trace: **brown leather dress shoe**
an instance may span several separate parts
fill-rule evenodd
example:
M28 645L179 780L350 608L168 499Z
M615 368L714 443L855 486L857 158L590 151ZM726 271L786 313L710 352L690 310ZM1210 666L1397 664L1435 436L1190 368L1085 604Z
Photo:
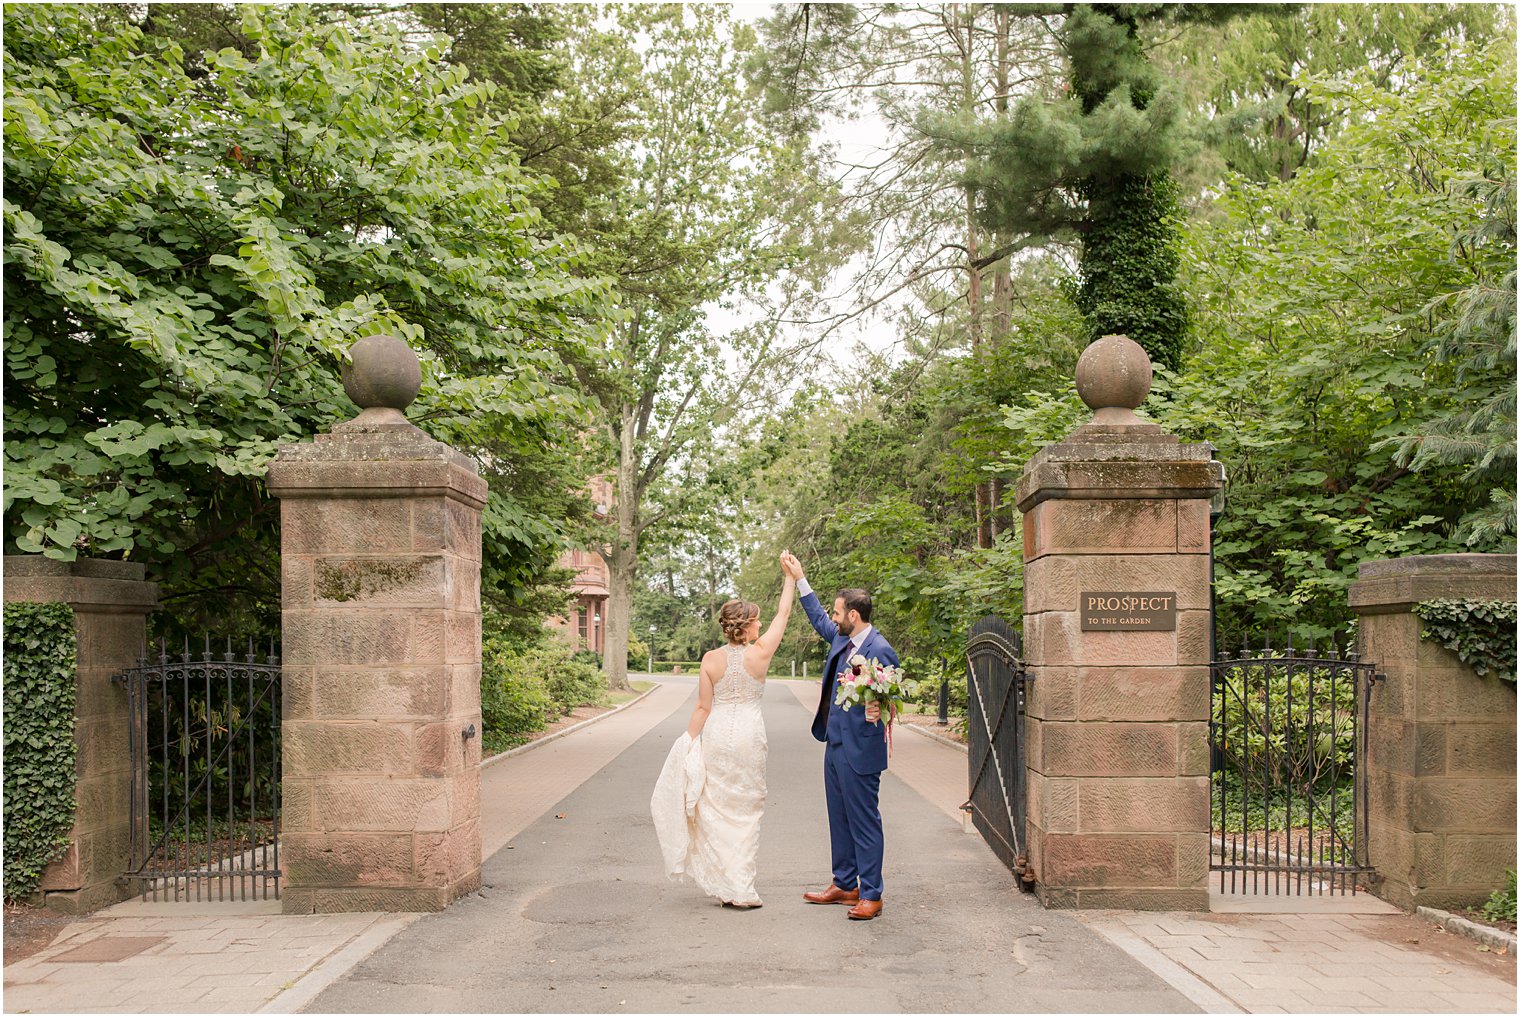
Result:
M831 883L827 890L819 892L805 892L804 897L805 901L815 904L844 904L853 906L860 902L858 889L847 891Z
M852 920L870 920L880 915L883 909L882 900L868 900L862 899L848 911L847 917Z

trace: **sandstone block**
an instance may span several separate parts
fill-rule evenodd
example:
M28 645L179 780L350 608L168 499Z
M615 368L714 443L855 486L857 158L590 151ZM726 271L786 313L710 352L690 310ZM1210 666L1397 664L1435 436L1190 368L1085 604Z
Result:
M325 777L315 780L315 815L318 830L329 831L445 832L451 826L450 783L440 779L423 777L394 777L339 778Z
M431 887L445 888L456 878L450 867L450 847L451 833L445 832L418 834L413 841L414 858L413 869L419 884Z
M1175 776L1177 763L1177 726L1166 724L1116 723L1046 723L1043 732L1043 754L1041 771L1050 776Z
M1208 631L1208 611L1179 611L1176 631L1082 631L1078 614L1049 612L1025 617L1025 628L1036 635L1026 653L1026 661L1037 667L1091 665L1129 667L1207 665Z
M345 604L355 606L409 607L438 609L447 607L446 560L442 554L392 554L375 557L319 556L314 559L314 596L316 605Z
M316 715L324 719L377 719L402 720L437 719L448 711L450 668L440 665L433 666L358 668L322 668L314 690L313 703Z
M1472 887L1485 887L1491 890L1501 889L1505 884L1507 871L1516 866L1516 835L1512 832L1495 835L1476 835L1454 834L1446 838L1445 853L1447 866L1442 882L1449 886Z
M413 737L413 756L416 772L421 775L431 777L445 777L461 772L465 767L466 742L478 739L479 721L476 721L477 733L476 738L466 739L463 733L464 725L449 720L439 723L420 725L416 728Z
M74 838L63 855L44 868L38 889L44 892L55 891L78 890L84 885L84 875L81 868L79 839Z
M481 801L480 775L478 766L470 766L450 777L450 796L451 822L456 826L463 822L478 821Z
M282 763L286 778L348 773L357 774L410 774L414 769L411 732L405 726L384 724L304 721L284 725Z
M419 664L442 665L447 663L447 649L446 628L449 612L438 610L418 610L412 614L412 633L405 660Z
M1080 669L1065 667L1051 667L1041 670L1038 680L1026 686L1026 717L1043 720L1078 720L1078 676L1082 673Z
M482 560L481 549L481 511L452 500L445 504L445 513L447 517L450 550L461 557L478 563Z
M1079 815L1079 782L1074 779L1049 778L1037 773L1030 773L1028 785L1027 820L1045 832L1074 833L1081 830Z
M1210 504L1205 498L1178 500L1177 548L1179 552L1189 551L1207 553L1211 542Z
M405 553L411 550L410 504L407 498L369 497L333 497L286 498L281 503L281 554L306 555L338 554L348 552L372 554Z
M1052 886L1069 888L1172 887L1177 886L1177 854L1175 837L1167 835L1124 833L1047 834L1043 845L1045 878Z
M467 821L451 832L448 842L450 869L456 879L467 879L473 875L477 876L481 867L481 837L478 817Z
M1495 723L1452 723L1446 730L1449 772L1454 775L1489 775L1514 778L1516 771L1516 731L1513 713Z
M1209 781L1205 776L1188 778L1082 778L1078 780L1080 829L1083 833L1119 833L1124 832L1205 834L1209 827Z
M1367 763L1370 773L1374 771L1414 775L1417 765L1416 754L1415 725L1410 721L1395 717L1385 717L1374 710L1364 719L1368 726L1368 746Z
M304 611L284 611L282 620L285 662L294 665L340 664L365 664L381 666L425 661L407 656L413 614L422 615L428 612L412 612L402 609L373 609L356 608Z
M316 719L315 706L318 687L322 680L319 667L311 665L282 664L281 670L280 703L282 722Z
M1409 728L1413 728L1415 775L1420 776L1444 775L1447 770L1447 746L1446 741L1447 725L1443 722L1406 725L1403 733L1408 737ZM1513 740L1511 746L1511 757L1513 754Z
M1207 777L1210 772L1211 755L1207 722L1184 722L1176 725L1178 744L1177 773L1181 776L1196 776Z
M413 879L413 856L411 833L291 833L281 837L282 859L292 888L410 885Z
M449 594L446 606L452 611L459 611L478 615L481 609L480 598L481 566L479 562L451 555L448 560L449 564Z
M1047 554L1172 553L1177 552L1177 501L1164 499L1139 499L1075 500L1054 499L1038 503L1027 516L1036 518L1035 557Z
M1394 826L1412 831L1415 813L1415 796L1416 778L1390 771L1371 770L1367 775L1369 817L1383 820Z
M314 805L316 778L298 778L284 775L281 784L280 810L281 836L291 832L310 832L316 830Z
M1151 721L1206 721L1209 715L1210 677L1208 667L1174 666L1144 667L1092 667L1080 668L1042 668L1036 686L1044 684L1052 673L1075 676L1078 690L1077 718L1082 720Z
M446 662L450 664L475 664L481 662L481 616L477 614L469 614L457 612L449 612L445 618Z
M1067 906L1085 909L1106 909L1163 912L1206 912L1210 909L1207 888L1108 889L1104 888L1084 888L1076 891L1076 903Z
M282 551L281 558L281 610L308 609L312 607L314 602L315 557L311 555L299 555Z
M1479 679L1466 666L1439 667L1420 665L1417 677L1417 716L1423 720L1455 718L1479 718L1490 721L1495 717L1515 717L1517 697L1515 689L1495 679Z
M405 887L381 887L285 888L282 892L282 912L286 914L315 914L371 912L434 912L443 910L453 901L449 889L439 887L409 886Z
M1177 607L1182 610L1209 610L1208 558L1206 554L1131 554L1115 553L1102 555L1052 554L1027 563L1025 575L1025 613L1032 614L1054 611L1077 612L1082 591L1128 590L1141 591L1171 591L1177 595Z
M481 663L448 665L449 683L445 715L465 714L478 715L480 711Z
M1412 851L1410 878L1412 884L1418 886L1426 886L1443 883L1446 869L1445 837L1439 834L1417 833L1412 838Z
M1516 779L1512 776L1508 778L1468 778L1426 779L1418 781L1415 790L1414 819L1416 832L1437 831L1445 833L1494 833L1514 830L1516 823Z
M1207 888L1210 872L1211 839L1209 833L1192 833L1182 832L1176 837L1177 855L1177 878L1179 887L1196 889Z

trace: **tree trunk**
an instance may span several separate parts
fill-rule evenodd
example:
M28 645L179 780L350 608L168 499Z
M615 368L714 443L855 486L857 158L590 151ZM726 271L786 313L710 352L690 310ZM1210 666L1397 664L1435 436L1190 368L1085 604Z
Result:
M968 337L973 356L979 355L982 344L982 286L981 271L974 265L979 256L980 240L976 215L975 188L968 186L965 190L965 217L968 278ZM967 115L974 113L976 96L974 69L974 9L969 5L954 7L957 16L964 10L964 40L960 47L962 62L963 105ZM981 548L990 547L992 542L990 487L987 482L976 482L974 488L974 496L977 544Z
M609 596L604 624L604 648L603 665L611 689L627 690L627 653L630 631L633 585L637 574L639 529L638 525L641 497L638 482L639 465L634 442L634 407L624 406L620 415L619 448L613 509L616 531L610 548L602 553L609 575Z

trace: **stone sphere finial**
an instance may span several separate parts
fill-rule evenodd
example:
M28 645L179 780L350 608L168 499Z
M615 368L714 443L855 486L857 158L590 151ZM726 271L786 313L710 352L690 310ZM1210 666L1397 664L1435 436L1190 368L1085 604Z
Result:
M343 366L342 380L345 391L361 409L384 408L402 411L414 400L421 388L421 369L416 353L402 340L392 335L377 334L358 339L350 349L350 362Z
M335 425L334 432L409 432L417 430L406 418L403 411L416 397L421 387L421 368L415 352L401 338L378 333L358 339L350 348L350 361L342 367L342 381L346 393L362 410L352 421Z
M1107 335L1091 343L1083 352L1076 367L1075 380L1078 393L1086 405L1094 410L1093 423L1113 425L1131 425L1144 423L1132 410L1141 405L1150 391L1153 376L1151 362L1143 347L1124 335Z

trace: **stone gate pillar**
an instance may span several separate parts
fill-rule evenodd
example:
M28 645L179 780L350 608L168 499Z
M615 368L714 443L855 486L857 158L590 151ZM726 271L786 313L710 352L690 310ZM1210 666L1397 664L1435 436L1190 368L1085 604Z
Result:
M1482 677L1438 642L1421 638L1422 620L1412 612L1415 604L1436 599L1515 601L1516 557L1502 554L1451 554L1410 557L1363 563L1349 593L1350 605L1359 617L1360 653L1387 677L1373 688L1367 715L1368 747L1364 763L1368 792L1368 860L1382 878L1375 892L1400 907L1458 908L1479 905L1505 884L1506 871L1516 865L1516 691L1492 674Z
M110 677L138 663L146 645L146 618L157 605L158 585L145 581L142 563L89 559L61 562L39 556L5 556L4 601L9 602L59 602L69 604L75 614L77 679L74 733L77 749L74 823L67 852L44 870L40 887L48 909L78 914L122 901L130 889L116 882L129 865L131 777L128 703L125 691L111 684Z
M270 492L281 499L283 670L282 816L283 909L286 913L438 910L479 885L481 857L479 821L481 515L488 488L467 456L419 431L401 413L420 390L420 369L413 351L393 336L370 336L356 342L343 384L362 413L307 444L284 445L267 473Z
M1034 678L1027 697L1026 754L1029 781L1026 826L1030 866L1045 906L1181 910L1208 909L1209 763L1210 499L1222 486L1222 468L1207 444L1184 444L1133 414L1150 389L1151 365L1143 349L1124 336L1107 336L1087 347L1075 371L1078 393L1096 411L1093 420L1031 458L1017 487L1025 556L1025 660Z

